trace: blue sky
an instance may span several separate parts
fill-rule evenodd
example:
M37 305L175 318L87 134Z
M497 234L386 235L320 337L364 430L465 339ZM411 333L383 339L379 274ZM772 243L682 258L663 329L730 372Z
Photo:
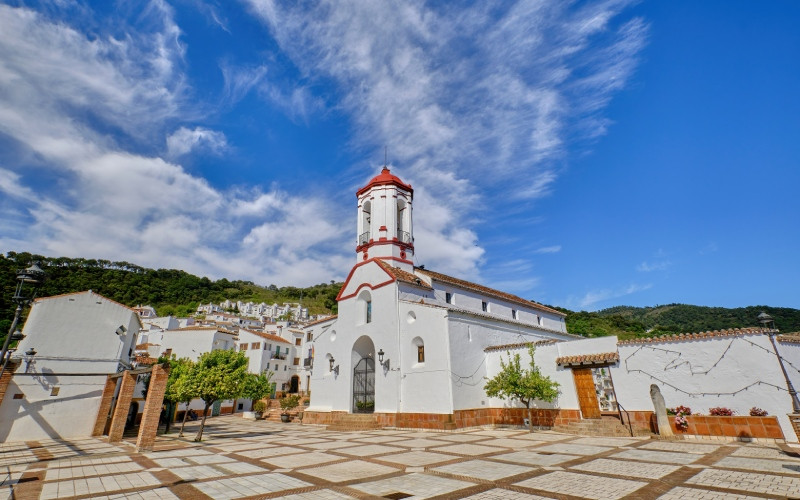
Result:
M0 4L0 250L124 260L150 267L180 268L204 276L248 279L260 284L306 285L344 278L355 260L355 190L380 170L386 146L392 171L415 186L416 263L551 304L590 310L621 304L650 305L677 302L729 307L759 304L798 307L798 289L800 124L800 5L796 2L558 2L497 2L344 1L295 3L266 0L101 2L10 1Z

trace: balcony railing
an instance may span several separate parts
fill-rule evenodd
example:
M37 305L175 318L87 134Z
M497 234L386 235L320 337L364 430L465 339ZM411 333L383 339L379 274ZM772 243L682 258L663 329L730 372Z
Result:
M411 236L409 232L403 231L398 229L397 233L398 235L398 240L403 243L407 243L410 244L413 242Z
M358 246L366 245L369 241L370 232L368 231L363 233L358 237Z

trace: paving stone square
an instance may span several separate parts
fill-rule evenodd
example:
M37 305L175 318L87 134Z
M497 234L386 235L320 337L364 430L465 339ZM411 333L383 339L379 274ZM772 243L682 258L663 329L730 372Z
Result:
M701 489L682 487L676 487L658 498L658 500L751 500L760 499L763 497L757 497L732 493L728 493Z
M590 476L568 472L557 471L516 483L515 485L566 495L576 496L581 498L614 500L626 496L647 485L646 482Z
M482 444L467 443L463 443L434 448L436 452L443 452L471 456L484 455L490 453L495 453L504 450L502 448L491 446L486 446Z
M551 453L541 454L535 451L519 451L516 452L494 455L491 458L498 460L508 461L526 465L547 466L551 466L577 459L572 455L568 455Z
M341 482L367 478L391 473L398 472L398 469L386 466L358 460L354 460L349 462L339 463L306 469L302 471L305 474L326 480L332 482Z
M411 495L405 498L422 499L455 492L475 485L473 483L435 476L414 473L408 475L380 480L351 486L353 488L375 496L386 497L393 493L403 493Z
M488 480L497 480L533 471L533 468L517 465L507 464L482 460L472 460L463 462L437 467L432 470L449 474Z
M335 450L336 452L354 456L362 456L364 457L384 454L392 452L397 453L407 452L407 449L394 446L389 446L377 444L373 444L369 445L349 447L343 449Z
M738 490L761 493L781 497L796 496L800 490L800 478L736 471L713 469L704 469L687 481L688 484Z
M777 446L765 443L670 441L566 435L549 431L529 433L521 429L471 429L448 432L407 431L387 429L353 433L329 431L321 426L244 421L239 415L209 418L203 443L194 443L197 423L188 423L185 437L179 438L176 432L156 438L155 451L136 454L133 439L127 438L116 446L95 438L0 444L0 499L27 500L59 498L147 499L252 498L337 499L375 495L487 499L550 498L569 495L584 498L674 498L699 499L788 498L800 493L800 459L784 454Z
M545 452L549 452L565 454L584 455L593 455L606 452L612 450L612 447L607 447L579 444L574 444L570 443L556 443L536 448L536 451Z
M611 457L620 459L645 461L687 465L696 461L701 457L696 454L672 452L658 451L638 449L629 449L613 454Z
M412 451L404 453L390 455L388 456L380 457L380 461L397 463L409 466L424 466L436 463L440 463L456 459L459 457L439 453L422 451Z
M628 461L605 459L601 458L590 462L573 466L570 469L620 476L624 476L636 478L657 479L672 473L679 469L679 466L660 464L630 462Z
M343 457L319 452L309 452L307 453L273 457L261 461L279 468L292 469L343 460Z
M687 442L654 441L656 442L647 443L638 447L638 449L643 449L663 451L680 452L685 453L706 454L711 453L719 449L722 445L712 444L703 444Z

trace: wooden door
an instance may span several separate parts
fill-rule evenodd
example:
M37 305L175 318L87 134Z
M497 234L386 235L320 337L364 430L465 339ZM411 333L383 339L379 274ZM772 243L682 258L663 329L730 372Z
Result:
M572 368L573 375L580 408L583 418L588 419L597 419L601 418L599 406L596 393L595 385L591 368Z

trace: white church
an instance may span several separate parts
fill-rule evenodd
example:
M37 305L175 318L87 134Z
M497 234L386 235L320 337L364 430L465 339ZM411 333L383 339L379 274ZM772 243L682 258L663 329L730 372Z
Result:
M413 189L385 168L357 192L358 204L356 261L338 296L338 317L314 336L314 362L311 405L306 412L304 422L329 423L335 413L373 413L382 425L399 425L404 418L436 420L444 418L447 427L453 427L452 416L456 411L485 407L488 402L483 390L486 371L486 348L496 345L574 339L566 330L563 313L513 295L414 266L413 207Z
M558 399L552 403L536 402L531 417L534 425L569 431L596 424L605 432L654 432L657 426L650 394L651 385L658 385L668 407L688 406L694 409L687 428L674 428L676 434L799 441L800 411L793 411L790 384L800 388L800 334L781 335L773 328L746 328L619 341L615 336L589 338L568 334L563 313L521 297L414 266L413 189L385 168L357 192L358 207L356 261L337 297L339 316L314 323L305 330L313 340L311 403L304 414L303 424L444 429L503 424L522 425L529 413L517 403L485 396L485 381L500 372L502 360L519 353L523 367L529 364L528 346L535 345L535 364L560 385ZM733 416L717 417L709 415L716 406L733 410ZM611 418L616 430L604 428ZM761 416L753 416L752 409L762 410Z

